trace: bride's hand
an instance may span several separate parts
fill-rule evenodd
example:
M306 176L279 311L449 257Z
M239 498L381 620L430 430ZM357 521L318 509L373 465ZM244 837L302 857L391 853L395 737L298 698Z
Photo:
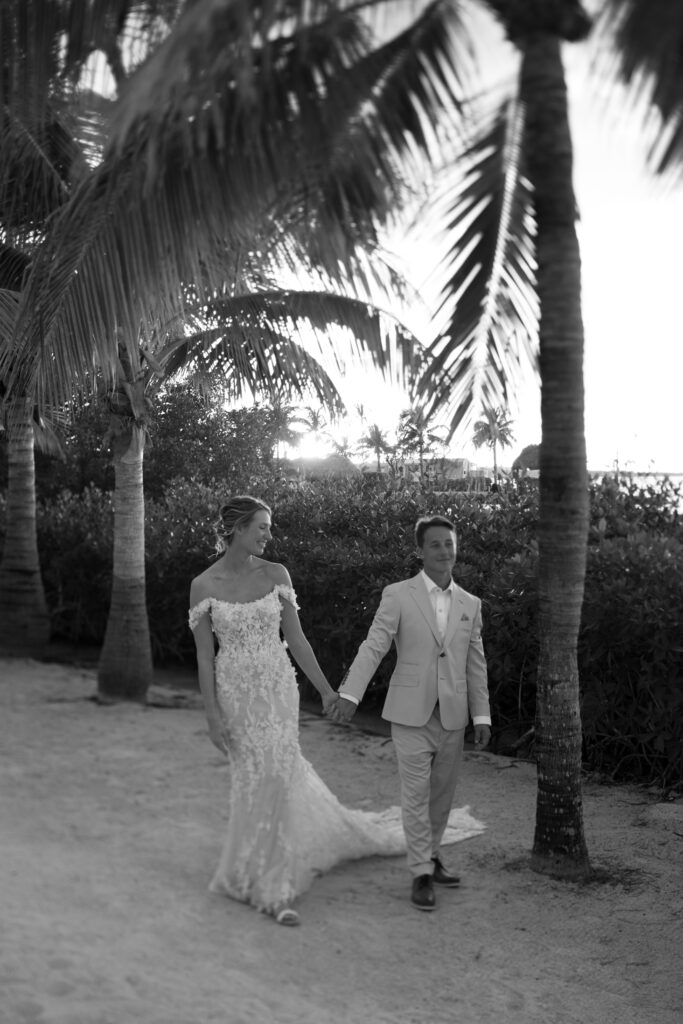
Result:
M207 718L209 735L211 741L218 750L225 755L228 755L229 739L229 734L226 726L223 720L217 716L212 716Z

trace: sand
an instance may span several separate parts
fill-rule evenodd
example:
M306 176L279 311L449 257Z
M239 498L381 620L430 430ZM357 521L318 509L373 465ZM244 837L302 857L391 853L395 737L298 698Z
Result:
M678 1024L683 1018L683 803L640 788L584 783L588 851L603 880L580 885L540 877L528 868L535 813L535 767L527 762L467 751L457 801L488 826L483 834L448 848L446 861L464 877L460 890L439 890L437 912L421 914L408 903L409 880L402 856L345 863L317 881L299 903L302 927L285 929L247 907L206 891L224 831L229 767L208 740L197 694L155 685L149 707L96 705L93 670L24 660L0 660L2 719L0 813L0 1023L5 1024L422 1024ZM307 709L301 716L301 747L329 786L349 805L377 809L399 802L391 740L358 727L340 728Z

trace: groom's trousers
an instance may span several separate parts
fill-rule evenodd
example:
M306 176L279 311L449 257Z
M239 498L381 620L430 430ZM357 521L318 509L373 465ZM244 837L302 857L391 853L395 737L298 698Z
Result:
M401 789L402 818L407 847L407 862L411 875L432 874L434 870L433 857L439 855L440 845L448 820L458 779L464 744L465 730L445 730L442 725L437 706L425 727L407 726L392 722L391 733L397 758Z

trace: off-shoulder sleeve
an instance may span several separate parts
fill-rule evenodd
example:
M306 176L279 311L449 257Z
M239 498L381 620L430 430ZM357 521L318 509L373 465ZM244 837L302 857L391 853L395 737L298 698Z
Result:
M299 607L294 589L288 585L282 584L277 584L275 589L277 590L279 596L285 599L291 603L295 609L299 610Z
M211 604L211 598L205 598L198 603L189 610L189 626L191 630L194 630L205 613L210 610Z

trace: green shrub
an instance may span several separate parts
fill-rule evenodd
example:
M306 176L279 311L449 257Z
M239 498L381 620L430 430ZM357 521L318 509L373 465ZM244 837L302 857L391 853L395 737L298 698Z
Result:
M41 567L47 602L51 613L53 635L64 638L73 643L98 645L102 642L106 625L111 589L113 532L112 495L90 485L79 495L64 491L37 506L37 526Z
M207 567L215 551L215 539L211 526L217 515L216 488L190 481L179 480L174 482L161 500L146 500L146 591L153 656L156 663L191 662L194 658L194 643L188 627L189 589L192 578Z
M640 533L617 540L609 540L589 552L586 588L579 645L579 664L582 683L582 717L587 760L590 765L617 778L633 777L656 781L666 786L683 781L683 545L680 540Z
M673 537L680 536L682 522L683 496L681 485L674 484L669 478L653 479L640 483L629 478L617 478L606 476L599 482L592 482L590 488L590 520L589 543L599 543L603 540L642 532Z
M516 553L491 572L482 592L483 598L484 637L488 669L490 698L494 715L495 735L505 733L511 725L513 734L524 732L533 724L535 712L537 663L538 659L538 613L537 548L534 541L524 550Z

